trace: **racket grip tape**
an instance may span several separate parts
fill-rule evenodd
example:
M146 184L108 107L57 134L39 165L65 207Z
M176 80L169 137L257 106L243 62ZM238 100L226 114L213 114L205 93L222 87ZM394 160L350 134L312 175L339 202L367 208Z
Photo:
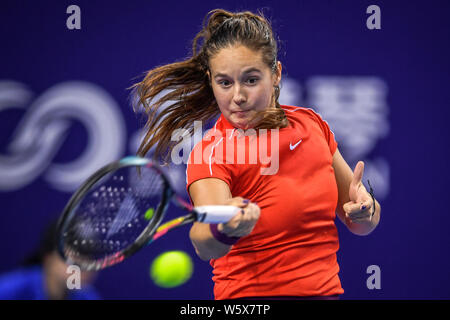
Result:
M232 217L238 213L241 209L235 206L225 205L207 205L205 206L199 206L194 208L194 211L197 215L197 221L205 223L215 223L213 224L221 223L225 223L229 221Z

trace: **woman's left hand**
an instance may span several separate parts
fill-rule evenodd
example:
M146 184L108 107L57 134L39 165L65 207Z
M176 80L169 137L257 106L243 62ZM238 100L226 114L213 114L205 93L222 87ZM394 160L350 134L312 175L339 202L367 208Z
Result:
M344 204L343 207L347 219L354 223L370 223L372 219L373 206L374 206L373 200L371 196L362 183L362 179L364 171L364 161L359 161L355 167L353 175L353 179L350 185L349 191L349 195L350 201Z

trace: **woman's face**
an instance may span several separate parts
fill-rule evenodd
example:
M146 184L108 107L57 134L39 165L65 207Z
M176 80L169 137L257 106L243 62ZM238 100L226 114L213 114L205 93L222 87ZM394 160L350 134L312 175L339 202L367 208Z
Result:
M254 51L242 45L222 49L210 59L209 64L211 74L209 75L213 91L220 110L229 122L235 127L245 129L251 127L256 123L249 122L257 112L272 107L272 96L274 92L274 86L279 84L281 77L281 63L278 61L278 71L273 75L271 70L262 60L262 56L261 52Z

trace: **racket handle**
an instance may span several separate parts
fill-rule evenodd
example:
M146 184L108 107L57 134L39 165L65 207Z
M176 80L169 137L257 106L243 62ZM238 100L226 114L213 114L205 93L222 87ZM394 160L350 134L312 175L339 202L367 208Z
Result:
M225 205L208 205L204 206L199 206L194 208L194 210L197 215L197 221L205 223L225 223L229 221L232 217L238 213L241 209L235 206Z

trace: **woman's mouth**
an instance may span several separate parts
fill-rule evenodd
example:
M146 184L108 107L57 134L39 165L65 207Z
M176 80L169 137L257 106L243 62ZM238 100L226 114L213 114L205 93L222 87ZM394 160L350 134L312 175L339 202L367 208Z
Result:
M247 116L250 111L238 111L233 113L238 117L242 118Z

